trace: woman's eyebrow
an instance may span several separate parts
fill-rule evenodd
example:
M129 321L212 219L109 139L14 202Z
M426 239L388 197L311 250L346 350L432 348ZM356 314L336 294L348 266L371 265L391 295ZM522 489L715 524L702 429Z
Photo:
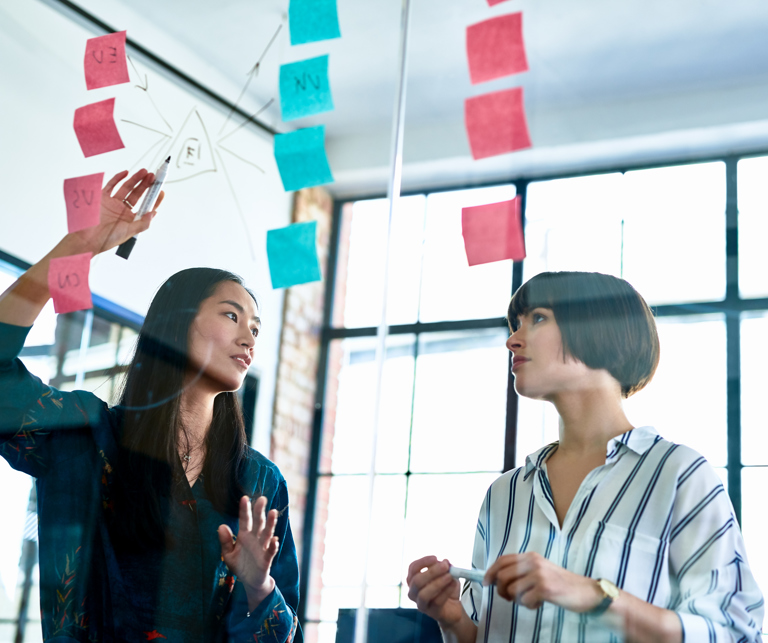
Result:
M239 312L244 315L245 311L243 307L238 303L232 300L224 300L219 302L219 304L227 304L233 307ZM260 318L254 315L251 319L260 325Z

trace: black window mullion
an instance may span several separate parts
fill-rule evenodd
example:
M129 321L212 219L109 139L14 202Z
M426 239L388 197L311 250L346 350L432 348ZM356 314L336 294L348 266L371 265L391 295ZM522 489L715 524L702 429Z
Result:
M728 490L737 520L741 523L741 414L740 315L738 233L738 217L737 178L738 158L732 157L725 159L726 185L725 239L726 247L726 332L727 354L727 462Z

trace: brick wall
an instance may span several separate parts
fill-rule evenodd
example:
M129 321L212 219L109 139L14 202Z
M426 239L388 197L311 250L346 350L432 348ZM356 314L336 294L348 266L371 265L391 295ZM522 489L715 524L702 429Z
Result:
M300 561L303 548L301 540L305 513L317 372L320 346L326 274L321 281L297 286L287 289L285 295L271 438L271 457L286 478L290 499L291 525ZM332 198L323 188L309 188L295 193L292 223L317 221L317 245L321 271L326 270L332 215Z

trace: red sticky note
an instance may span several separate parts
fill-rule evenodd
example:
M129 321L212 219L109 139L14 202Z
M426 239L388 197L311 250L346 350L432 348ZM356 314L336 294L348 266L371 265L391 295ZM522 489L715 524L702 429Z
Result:
M87 40L84 61L84 67L87 90L129 82L129 76L125 49L126 41L126 31L105 35Z
M489 6L493 6L502 2L507 1L505 0L487 0Z
M520 196L512 200L462 209L462 230L469 266L509 259L518 262L526 257L521 215Z
M85 158L95 155L124 148L124 145L115 124L113 116L115 98L105 100L87 105L76 110L74 120L74 128Z
M99 217L102 185L104 173L89 175L64 180L64 192L67 214L68 231L71 233L91 227L99 223Z
M528 67L522 32L522 12L499 16L470 26L466 29L466 43L471 83L475 84L526 71Z
M48 274L48 285L54 304L55 313L63 313L92 308L92 300L88 282L91 253L85 253L64 257L51 259Z
M473 159L480 159L530 147L531 143L525 114L522 87L518 87L465 99L465 122Z

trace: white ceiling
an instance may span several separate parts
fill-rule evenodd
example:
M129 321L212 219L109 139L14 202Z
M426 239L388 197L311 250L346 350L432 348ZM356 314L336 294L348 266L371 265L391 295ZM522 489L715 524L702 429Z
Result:
M489 181L516 176L576 171L619 164L768 149L768 1L756 0L510 0L489 8L485 0L411 0L404 188ZM74 0L78 4L193 77L235 102L250 70L279 25L284 27L240 104L251 112L277 94L279 64L329 52L331 82L335 111L285 125L280 122L277 102L261 117L282 132L297 126L326 124L328 154L337 182L330 188L338 194L385 192L389 163L392 116L397 80L401 8L399 0L338 0L341 39L291 47L288 40L287 0ZM463 128L463 100L470 96L516 85L525 87L526 107L534 149L473 162ZM512 11L522 11L530 72L476 86L469 84L464 39L467 25Z

